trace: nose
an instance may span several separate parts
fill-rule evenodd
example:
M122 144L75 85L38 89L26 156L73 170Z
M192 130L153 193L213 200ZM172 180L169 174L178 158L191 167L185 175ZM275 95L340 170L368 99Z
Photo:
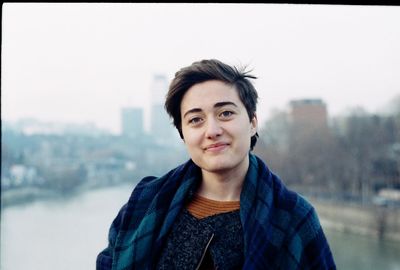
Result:
M212 139L218 137L222 134L223 130L219 122L215 119L211 118L206 122L206 134L205 134L207 138Z

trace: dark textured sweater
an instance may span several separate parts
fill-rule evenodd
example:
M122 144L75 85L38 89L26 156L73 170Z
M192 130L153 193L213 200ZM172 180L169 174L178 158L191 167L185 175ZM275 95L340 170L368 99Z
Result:
M198 219L189 213L187 209L183 209L172 229L168 237L165 245L160 255L157 269L195 269L202 261L202 269L241 269L244 261L243 250L243 233L240 219L239 210L229 212L210 216L202 219Z

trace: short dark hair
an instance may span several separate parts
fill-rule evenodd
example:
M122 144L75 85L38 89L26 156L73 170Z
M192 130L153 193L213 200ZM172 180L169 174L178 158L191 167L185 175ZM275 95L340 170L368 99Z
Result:
M252 120L255 115L258 96L257 92L250 80L258 78L249 74L249 71L245 71L246 67L243 67L239 69L234 66L230 66L216 59L211 59L209 60L203 60L195 62L191 65L183 68L176 72L175 76L170 85L167 95L166 95L165 108L170 117L173 119L173 123L178 130L181 138L183 139L181 124L181 115L180 106L184 95L190 87L196 84L211 80L219 80L235 87L238 93L240 99L243 103L247 111L250 121ZM251 139L250 149L253 150L258 138L258 132Z

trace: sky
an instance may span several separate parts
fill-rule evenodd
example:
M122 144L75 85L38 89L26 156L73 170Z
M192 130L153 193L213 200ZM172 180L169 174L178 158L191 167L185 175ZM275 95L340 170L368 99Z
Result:
M170 81L177 70L198 60L215 58L234 66L247 66L257 78L254 83L259 94L258 117L261 124L270 116L272 111L285 108L290 100L304 98L320 98L327 104L329 116L339 115L355 107L361 107L372 113L382 111L391 99L400 94L400 6L315 5L305 4L226 4L96 3L4 3L2 11L1 118L5 121L15 121L26 118L69 123L95 123L97 127L120 133L120 109L127 106L142 107L148 120L152 81L155 74L163 74Z

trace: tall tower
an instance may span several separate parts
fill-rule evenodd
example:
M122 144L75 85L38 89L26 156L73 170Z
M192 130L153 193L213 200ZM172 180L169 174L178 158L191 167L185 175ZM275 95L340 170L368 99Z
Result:
M143 135L144 131L143 126L143 109L139 108L129 107L124 107L126 108L122 108L121 112L122 130L122 135L126 137L138 137L142 135Z
M174 129L171 123L172 122L164 108L164 103L168 88L168 84L166 76L159 74L153 76L153 81L151 87L151 116L150 131L157 143L166 144L170 143L172 138Z
M325 103L320 99L300 99L298 100L294 100L290 102L289 120L291 128L290 136L295 137L294 141L300 142L306 138L314 138L314 136L320 137L324 137L328 136L329 131L328 124L328 118L327 107Z
M325 103L320 99L302 99L298 100L294 100L290 102L290 117L292 124L298 127L302 127L304 129L326 129L328 126L328 118L327 107Z

